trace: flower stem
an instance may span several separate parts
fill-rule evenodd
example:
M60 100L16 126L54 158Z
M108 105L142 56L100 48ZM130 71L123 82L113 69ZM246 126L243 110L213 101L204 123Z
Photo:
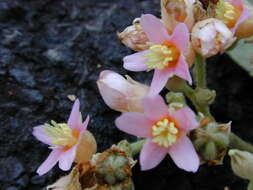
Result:
M249 152L253 154L253 145L250 145L252 144L246 142L239 137L233 133L231 131L229 138L229 148L234 149L242 150L245 151Z
M140 152L146 140L144 139L140 139L142 140L139 140L135 142L130 144L131 149L132 153L132 156L134 156Z
M206 88L206 63L203 57L199 55L196 56L196 61L194 69L194 77L196 84L197 88Z
M249 182L247 190L253 190L253 179L251 180L249 181L251 182Z

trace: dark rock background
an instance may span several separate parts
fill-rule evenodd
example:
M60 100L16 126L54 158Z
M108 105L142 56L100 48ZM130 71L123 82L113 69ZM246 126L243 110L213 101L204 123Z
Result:
M49 150L46 146L36 140L31 134L33 126L47 122L52 119L58 121L66 121L72 104L66 96L70 94L76 94L82 103L82 111L84 115L90 114L92 118L89 128L94 134L97 139L100 151L124 138L134 139L117 130L114 125L114 118L120 114L109 109L103 102L99 94L95 83L100 72L105 69L110 69L126 75L122 67L122 57L132 52L117 41L115 33L123 29L142 13L152 13L159 16L159 0L42 0L0 0L0 117L0 190L37 190L42 189L63 174L56 167L45 176L38 176L35 172L40 163L47 157ZM212 107L213 112L218 120L224 122L233 121L233 131L247 140L253 142L253 103L252 99L253 95L252 89L253 79L244 71L225 55L209 59L208 70L209 86L218 92L217 100ZM199 171L195 174L185 172L177 168L168 157L155 169L145 172L140 172L138 165L134 169L134 180L137 190L143 189L152 190L223 190L226 185L233 190L246 189L247 182L233 175L229 165L229 159L226 157L224 166L217 166L209 167L205 165L200 167ZM136 79L149 84L150 74L142 73L127 73Z

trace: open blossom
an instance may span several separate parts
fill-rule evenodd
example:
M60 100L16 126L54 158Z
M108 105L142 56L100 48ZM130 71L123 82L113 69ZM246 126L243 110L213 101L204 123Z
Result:
M127 79L126 79L117 73L112 71L106 70L101 72L98 80L97 83L101 95L102 95L103 99L108 106L112 109L122 112L143 112L143 110L142 99L147 95L149 90L148 86L145 85L135 81L128 76L127 75Z
M183 52L185 52L188 46L189 40L189 32L185 24L181 23L176 26L171 37L168 33L167 30L159 19L152 15L147 14L141 16L140 23L142 27L148 38L153 44L148 50L142 51L131 55L124 58L124 68L131 71L145 71L154 69L155 70L153 78L150 89L150 94L158 94L163 88L166 84L169 78L175 75L183 79L187 80L191 85L192 79L190 75L189 69L184 57Z
M193 7L194 7L195 0L161 0L161 7L162 19L164 24L171 34L178 23L185 23L189 29L190 31L194 23Z
M244 21L250 16L250 10L244 6L244 4L243 0L219 0L216 6L215 14L216 12L215 18L216 18L220 20L225 24L226 24L229 29L231 29L232 32L235 33L239 25Z
M200 21L195 24L192 30L192 45L195 51L197 52L204 57L209 57L223 52L232 45L235 40L232 33L224 23L219 20L211 18L204 20Z
M148 97L144 98L144 113L140 113L132 112L124 113L116 119L116 126L121 130L129 134L147 138L146 142L140 153L140 162L142 170L152 169L158 165L168 153L178 167L187 171L196 172L199 166L199 158L194 148L192 143L185 133L196 128L197 128L199 124L196 120L195 115L188 107L184 107L173 112L169 112L167 107L160 95L156 96Z
M59 160L59 166L62 170L66 171L70 169L73 162L75 160L77 149L83 135L87 132L86 130L89 120L89 115L86 119L82 124L79 108L80 108L80 103L77 99L74 104L69 118L67 123L57 123L53 121L49 124L38 126L33 128L33 135L39 140L44 143L49 145L52 151L48 157L41 165L36 172L40 175L47 173ZM84 148L86 147L81 147Z

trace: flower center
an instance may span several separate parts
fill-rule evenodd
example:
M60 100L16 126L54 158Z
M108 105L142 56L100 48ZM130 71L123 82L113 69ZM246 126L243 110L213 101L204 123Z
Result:
M158 144L159 145L167 148L168 147L174 144L177 140L179 134L179 130L175 121L174 121L169 118L166 118L159 121L154 125L152 127L152 136L153 136L152 140L153 142Z
M44 124L46 133L50 136L52 140L52 144L59 146L64 146L66 150L69 149L77 143L80 134L78 130L73 130L65 123L56 123L55 121L51 121L51 125L49 124Z
M149 48L150 51L143 57L146 58L147 58L147 62L144 63L150 68L153 69L155 69L174 68L176 65L178 61L180 56L180 52L174 44L170 42L165 42L161 45L154 45Z
M223 21L223 23L227 25L228 28L233 28L237 22L240 17L242 11L241 8L234 5L230 3L223 0L219 0L218 4L217 2L216 13L216 18L222 21Z

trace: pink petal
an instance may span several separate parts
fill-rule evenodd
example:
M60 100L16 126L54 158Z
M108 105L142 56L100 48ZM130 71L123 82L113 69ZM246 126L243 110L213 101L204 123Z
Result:
M251 10L247 8L244 7L243 9L243 13L242 11L241 15L236 24L231 30L234 34L235 33L239 25L247 19L251 14Z
M243 0L229 0L227 1L238 7L243 8L244 3Z
M44 126L42 125L36 127L35 128L34 126L32 134L40 141L46 144L51 145L52 145L51 139L50 136L47 135L45 129L44 131Z
M81 133L81 134L88 129L87 128L87 127L89 123L90 119L89 115L88 115L82 125L81 129L79 130Z
M181 52L182 53L187 49L189 41L189 31L187 27L184 23L179 23L175 28L172 35L170 40L169 41L174 43Z
M145 14L141 16L140 24L141 24L143 30L146 34L148 38L151 42L156 44L160 44L164 42L169 41L170 38L169 37L168 33L166 29L160 20L154 16L150 14Z
M152 95L156 95L160 93L161 91L165 86L169 78L173 76L174 74L174 70L172 69L160 69L162 70L156 69L154 73L153 79L152 80L150 89L149 94Z
M50 153L48 157L40 166L37 170L37 172L39 175L43 175L53 168L58 161L62 153L62 150L60 149L53 149L51 153Z
M165 103L163 99L160 95L156 95L154 96L148 96L143 99L144 112L145 114L150 120L155 121L159 121L160 119L165 117L168 116L168 107Z
M74 146L70 149L62 153L59 160L59 165L60 169L61 169L65 171L71 170L70 169L75 158L76 153L77 145L76 145Z
M174 74L183 79L189 82L190 86L192 84L192 80L189 69L188 65L185 60L182 54L179 59L178 63L175 69L175 73Z
M148 170L153 168L157 166L165 157L167 153L167 149L166 149L162 147L157 145L150 140L148 139L146 143L144 145L141 151L140 156L140 160L141 170Z
M172 113L171 116L172 117L177 121L179 122L180 126L180 128L187 131L195 129L199 126L199 122L196 120L196 116L194 112L189 108L188 107L184 107Z
M72 108L72 110L68 120L68 124L70 128L74 129L76 128L80 128L81 126L80 110L80 103L78 99L76 99Z
M121 116L116 119L115 123L117 127L118 128L122 131L123 131L129 134L141 137L150 137L151 135L151 127L153 124L143 113L131 112L126 112L128 113L123 113Z
M192 143L189 138L185 135L182 135L175 145L171 146L168 151L173 160L178 167L186 171L192 172L196 172L198 170L200 162L197 154Z
M145 71L149 68L143 63L147 62L147 59L143 57L148 53L149 50L144 50L146 51L142 51L125 57L124 58L123 60L124 64L123 66L126 70L138 72L141 71Z

